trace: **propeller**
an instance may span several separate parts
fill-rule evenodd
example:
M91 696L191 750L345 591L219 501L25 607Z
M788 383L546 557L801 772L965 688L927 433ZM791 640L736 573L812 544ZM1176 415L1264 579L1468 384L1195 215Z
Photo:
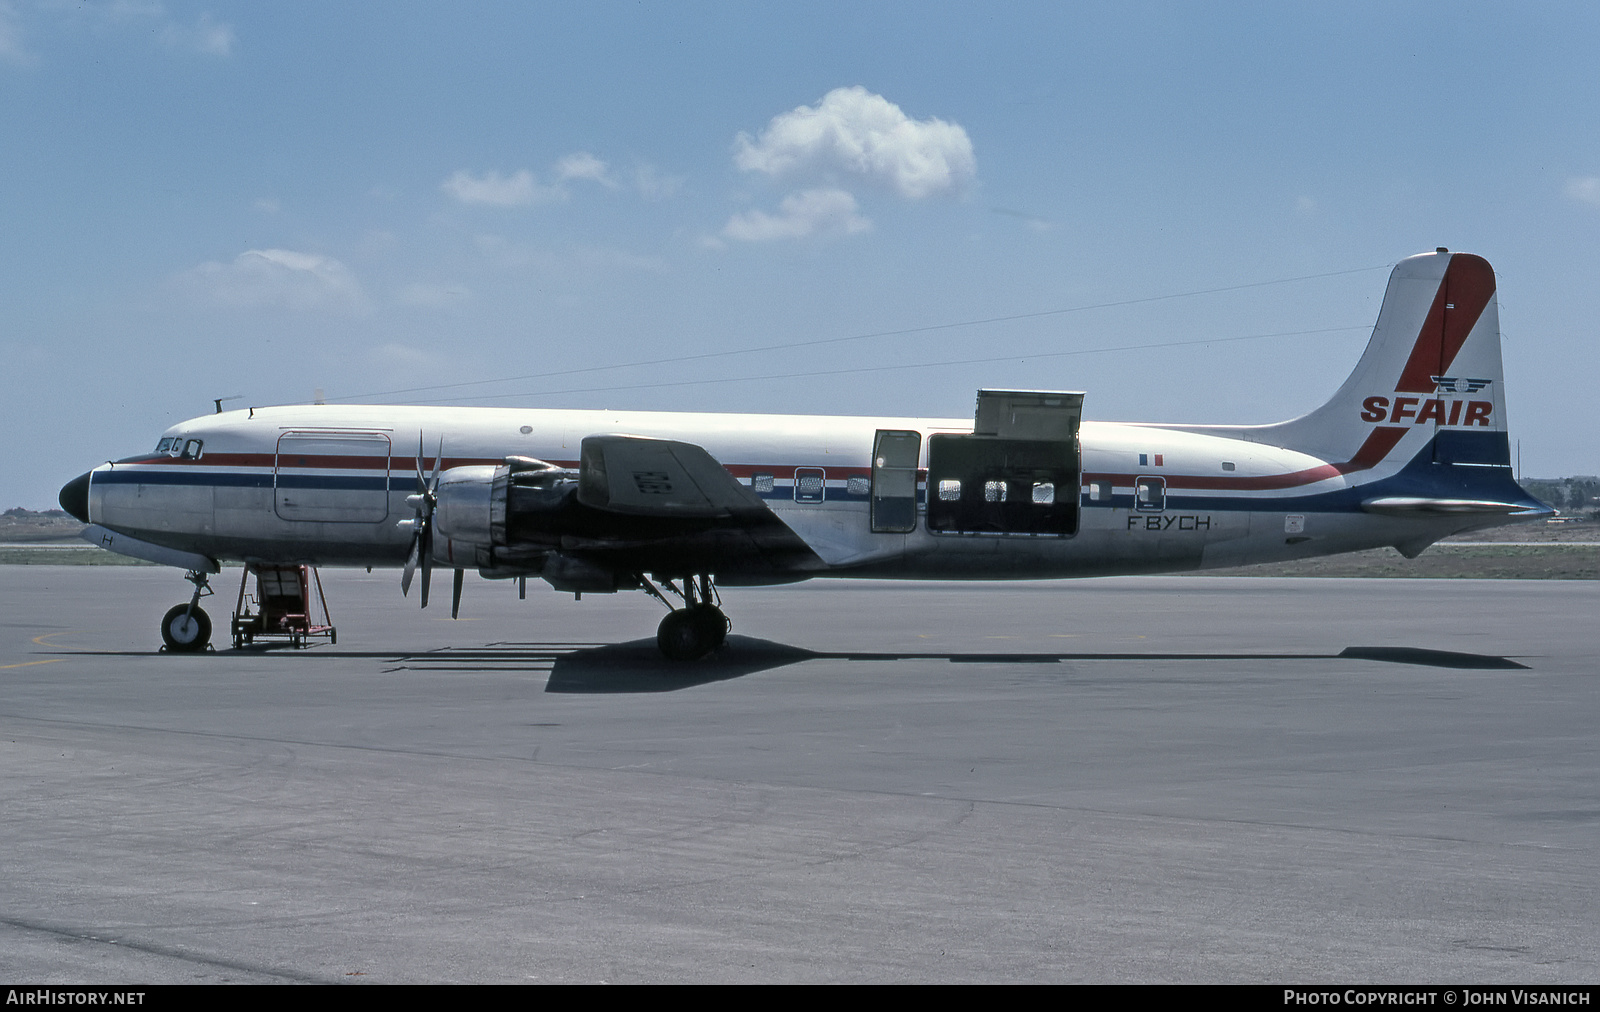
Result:
M399 525L412 531L412 543L401 579L402 595L407 596L415 573L420 562L422 573L420 601L422 609L428 606L432 566L432 518L437 499L437 490L443 460L441 436L431 479L424 478L426 473L421 434L419 434L419 447L416 461L417 493L407 497L406 501L416 512L415 518L400 521Z

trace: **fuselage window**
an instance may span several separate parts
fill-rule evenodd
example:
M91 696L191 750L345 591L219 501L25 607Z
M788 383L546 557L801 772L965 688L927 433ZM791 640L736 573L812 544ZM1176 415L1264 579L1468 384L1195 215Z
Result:
M871 490L871 483L869 478L858 476L848 478L846 491L849 495L856 496L867 496Z
M797 468L795 474L794 497L796 502L809 503L820 503L824 501L825 493L825 471L821 468Z
M1139 477L1135 484L1136 495L1135 502L1135 509L1143 511L1160 511L1165 509L1165 479L1158 477Z
M774 476L771 474L762 473L752 474L752 489L758 493L771 493L774 489Z
M1036 504L1050 504L1055 502L1055 487L1053 482L1041 482L1033 484L1032 495L1032 502Z
M1006 481L985 481L984 486L984 501L989 502L1004 502L1006 498Z
M961 499L961 481L952 479L941 479L938 483L938 500L945 502L955 502Z

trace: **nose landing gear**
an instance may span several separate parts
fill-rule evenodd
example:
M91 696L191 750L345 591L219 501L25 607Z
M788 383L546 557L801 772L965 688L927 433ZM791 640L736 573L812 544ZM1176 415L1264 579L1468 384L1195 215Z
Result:
M213 593L209 585L207 574L201 571L188 571L184 578L194 585L195 591L189 603L176 605L166 613L161 624L161 633L167 652L197 652L205 650L210 643L211 623L208 614L197 606L200 599Z
M669 579L662 581L663 586L682 599L682 607L675 608L654 584L641 575L640 584L646 591L671 609L658 628L657 643L662 654L670 660L689 661L706 656L722 646L732 625L719 606L720 599L708 574L697 578L684 576L682 591Z

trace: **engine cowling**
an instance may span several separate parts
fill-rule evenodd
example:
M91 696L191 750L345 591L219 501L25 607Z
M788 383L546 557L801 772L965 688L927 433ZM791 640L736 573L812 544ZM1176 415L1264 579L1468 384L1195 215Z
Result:
M436 535L433 541L433 560L442 565L491 571L495 575L529 575L541 572L545 559L558 542L556 517L576 497L576 473L530 458L509 458L503 465L470 465L451 468L440 475L433 517Z

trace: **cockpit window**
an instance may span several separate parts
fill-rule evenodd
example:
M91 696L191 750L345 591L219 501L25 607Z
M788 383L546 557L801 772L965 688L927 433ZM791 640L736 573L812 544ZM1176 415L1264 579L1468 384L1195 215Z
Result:
M202 454L203 441L198 439L190 439L182 443L181 459L199 459ZM178 440L175 439L173 449L178 450Z
M159 453L167 453L171 448L174 441L174 437L163 437L159 442L154 452Z

